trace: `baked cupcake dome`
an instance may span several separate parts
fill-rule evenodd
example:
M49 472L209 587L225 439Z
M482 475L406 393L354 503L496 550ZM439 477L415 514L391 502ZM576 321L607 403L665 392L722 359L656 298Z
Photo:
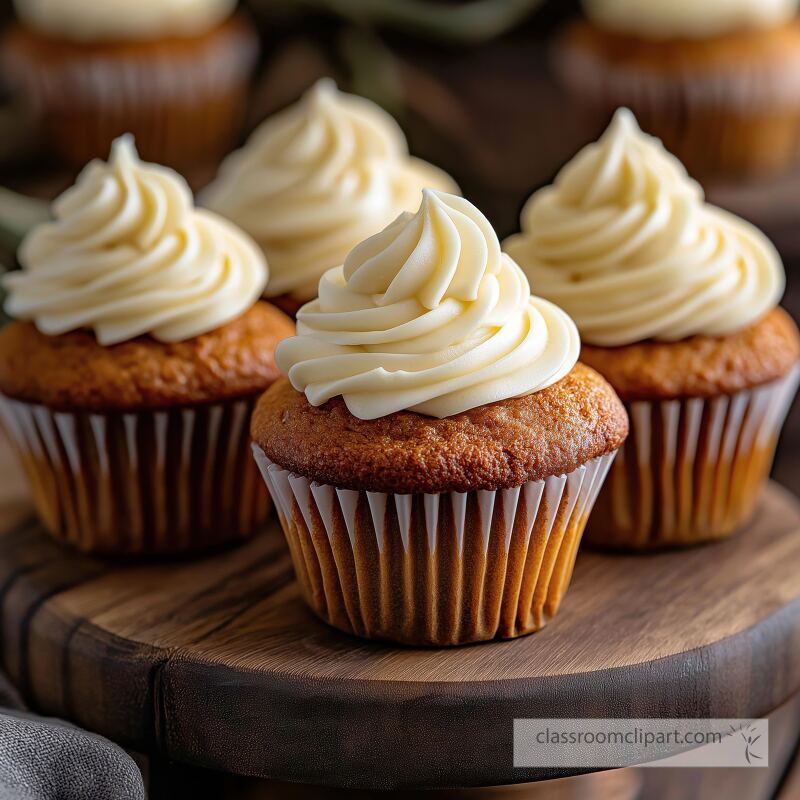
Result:
M406 139L396 120L371 101L341 92L329 78L317 82L298 103L265 121L240 151L229 156L221 166L218 177L203 194L204 203L248 232L261 246L271 267L266 295L293 312L316 295L318 282L325 271L342 264L351 248L383 228L401 212L418 208L422 188L427 186L457 193L456 183L441 170L409 155Z
M644 400L672 400L684 398L711 398L735 394L779 381L792 372L800 356L797 326L789 314L777 306L756 322L736 332L723 336L694 335L677 342L660 342L652 339L611 348L583 344L580 358L607 378L622 399L629 402Z
M620 105L634 109L644 127L658 135L696 175L770 172L785 168L797 160L800 94L794 77L800 64L800 26L796 20L797 0L720 0L698 3L655 0L644 4L630 0L584 0L587 19L569 27L554 48L555 66L569 92L602 123Z
M116 554L166 553L198 549L250 535L269 509L247 453L249 413L257 395L275 380L274 344L294 330L290 320L269 305L257 302L268 277L262 253L242 232L206 211L195 211L189 187L172 171L139 161L130 138L117 141L109 163L93 162L53 207L54 220L31 231L18 253L24 270L6 276L7 311L20 319L0 332L0 401L4 421L26 468L40 516L54 537L86 551Z
M556 475L570 474L584 464L615 451L627 436L627 421L618 398L597 372L579 362L564 378L548 388L517 398L507 399L439 419L405 410L374 419L361 419L351 414L340 396L314 407L285 379L279 380L259 401L252 425L253 439L270 460L315 482L358 491L411 495L512 489Z
M568 584L585 521L614 454L627 434L627 417L616 395L597 373L576 363L579 341L573 323L560 309L533 296L520 269L501 253L495 233L477 209L462 198L426 190L418 213L407 213L350 252L344 266L328 271L320 283L319 296L298 313L298 335L279 344L277 358L292 384L280 380L262 397L252 419L254 452L278 508L301 586L311 607L329 624L358 635L415 644L459 644L538 631L555 613Z
M783 291L784 277L779 256L765 236L751 225L704 202L702 190L656 139L642 134L630 112L622 110L600 141L584 149L561 171L554 184L533 195L522 213L522 232L504 244L545 296L564 306L577 322L583 339L583 358L605 375L627 403L633 423L632 436L617 461L587 536L589 541L623 547L652 547L686 544L727 535L747 521L770 467L778 432L795 389L799 352L797 328L787 314L775 308Z
M6 32L0 52L7 84L40 117L52 150L75 167L106 154L113 139L126 131L135 133L141 153L148 159L176 166L192 168L215 161L229 150L242 122L248 85L258 54L258 35L244 15L234 13L236 0L148 0L132 3L115 0L15 0L19 21Z
M42 333L32 322L11 322L0 334L0 390L6 397L60 411L76 411L102 414L162 410L233 401L258 394L281 376L273 356L278 341L293 334L294 328L287 317L267 303L257 302L240 316L208 332L180 341L165 343L145 335L109 346L100 345L94 332L78 330L53 336Z

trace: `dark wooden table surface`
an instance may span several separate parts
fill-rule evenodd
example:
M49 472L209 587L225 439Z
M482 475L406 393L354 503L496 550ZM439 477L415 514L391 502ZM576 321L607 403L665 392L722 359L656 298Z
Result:
M552 770L515 770L511 762L511 721L517 716L755 717L773 713L800 689L800 504L785 490L772 486L765 492L752 527L726 543L645 557L582 553L563 610L545 631L516 641L453 649L396 648L346 637L318 622L302 603L279 532L274 528L245 546L189 561L126 563L91 559L62 550L32 520L30 502L5 445L0 451L4 482L0 489L0 632L3 666L35 709L71 720L148 755L227 773L361 788L480 786L553 777Z

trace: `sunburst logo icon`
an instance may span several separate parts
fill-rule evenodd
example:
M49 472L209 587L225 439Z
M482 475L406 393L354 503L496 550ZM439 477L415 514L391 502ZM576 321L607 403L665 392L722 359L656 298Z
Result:
M731 734L734 735L738 732L744 742L745 750L745 758L748 765L752 765L757 761L763 760L763 756L756 752L758 743L762 737L753 724L748 724L747 726L737 729L731 726Z

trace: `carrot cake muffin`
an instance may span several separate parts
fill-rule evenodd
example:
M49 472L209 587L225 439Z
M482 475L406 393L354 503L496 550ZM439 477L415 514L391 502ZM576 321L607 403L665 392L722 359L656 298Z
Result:
M94 157L104 156L114 138L128 131L134 134L143 157L170 165L186 167L217 160L230 149L243 116L249 79L258 54L257 35L247 19L235 12L235 0L13 0L19 21L8 30L1 50L5 80L40 115L53 148L70 163L79 167Z
M796 78L800 65L800 25L796 18L798 0L582 0L588 19L571 25L554 48L557 71L580 104L606 119L618 106L630 106L646 128L662 138L668 147L696 174L765 172L783 169L797 158L800 126L800 85Z
M342 630L368 637L417 644L447 645L518 636L540 629L556 612L570 579L583 528L610 462L627 434L627 416L617 396L596 372L576 362L580 344L574 324L560 308L531 295L528 283L518 266L502 253L495 233L483 215L465 199L426 189L417 214L407 213L351 251L343 265L327 271L319 283L319 296L298 314L298 335L279 344L276 359L289 378L278 382L261 399L252 418L254 453L277 506L305 598L320 617Z
M315 297L320 277L328 269L342 264L350 249L394 220L400 212L417 209L423 186L457 193L457 186L443 171L421 160L410 157L405 136L396 121L372 101L340 92L332 80L324 79L315 84L298 103L265 121L243 148L226 159L215 182L203 193L206 205L236 223L260 244L271 267L266 295L292 314L305 302Z
M278 340L293 333L293 323L275 308L258 301L268 278L262 251L230 222L194 208L190 189L174 171L140 162L130 136L115 142L109 162L91 162L71 189L53 203L53 220L34 228L18 251L23 270L5 276L6 311L18 319L0 332L0 412L28 475L41 519L55 537L87 552L114 554L168 553L198 549L248 536L266 516L268 503L249 454L249 414L256 397L279 376L273 353Z
M632 424L631 436L616 461L587 535L588 542L618 547L647 548L689 544L726 536L747 522L770 469L778 434L796 389L800 341L795 323L778 305L786 282L779 254L764 235L747 222L705 202L702 189L658 140L642 133L630 111L620 110L603 138L583 150L560 172L553 185L534 193L522 212L522 232L504 243L506 251L518 261L542 295L564 307L578 324L583 342L582 359L605 376L627 404Z

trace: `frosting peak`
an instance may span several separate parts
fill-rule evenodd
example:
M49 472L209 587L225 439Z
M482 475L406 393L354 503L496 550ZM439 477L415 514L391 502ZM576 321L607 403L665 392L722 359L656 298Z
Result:
M101 344L110 345L148 333L164 342L184 340L205 333L241 315L259 299L267 279L267 267L257 246L231 224L209 212L195 209L190 188L175 171L139 161L131 135L116 140L108 163L93 161L83 170L76 183L52 204L54 220L38 226L24 239L18 254L23 271L8 274L3 281L9 293L5 309L16 318L31 319L44 334L56 335L80 328L92 328Z
M702 201L703 191L699 184L690 177L682 163L664 148L656 138L643 134L632 112L626 108L619 108L609 126L598 142L588 145L562 169L556 180L560 200L564 204L588 209L612 206L627 207L641 200L654 200L661 194L687 195Z
M318 299L304 306L298 314L298 335L278 345L277 360L297 390L305 392L310 403L317 406L340 394L352 414L363 419L373 419L406 409L435 417L447 417L475 407L541 390L563 378L575 365L580 345L576 328L567 315L547 301L531 297L528 282L518 266L501 252L497 237L487 220L473 205L460 197L425 189L418 213L402 213L393 223L352 250L343 265L327 271L320 282Z
M265 121L242 149L227 158L204 198L208 206L240 225L261 245L270 264L271 279L266 293L271 296L290 294L304 300L314 297L320 277L329 268L341 265L351 248L392 221L402 211L417 208L424 185L456 192L458 188L446 174L431 165L409 156L407 142L397 122L378 106L366 99L340 92L332 80L324 79L315 84L298 103Z
M25 23L48 34L86 41L150 39L158 37L198 35L209 30L226 19L236 7L236 0L127 0L14 0L16 12Z
M733 333L758 320L779 301L785 282L780 256L764 235L750 224L705 202L702 189L657 139L642 133L630 111L621 108L601 140L584 148L558 175L553 185L534 193L522 211L522 232L505 242L506 251L516 259L543 295L562 306L575 320L585 342L603 346L618 346L650 338L672 341L700 334L715 336Z
M644 36L655 39L680 38L705 38L737 31L773 27L788 22L797 12L798 0L645 0L583 0L586 13L598 26L617 32Z

